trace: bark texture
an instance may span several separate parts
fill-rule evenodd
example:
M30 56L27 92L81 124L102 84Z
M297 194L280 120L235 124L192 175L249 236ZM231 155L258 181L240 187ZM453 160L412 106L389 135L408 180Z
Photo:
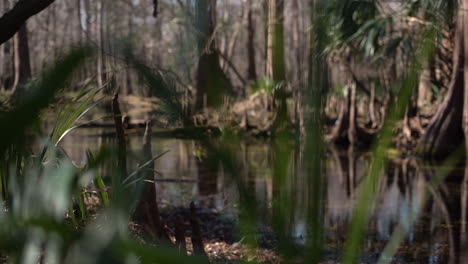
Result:
M464 35L467 29L464 25L465 17L463 10L463 6L467 0L463 0L464 4L458 10L455 40L455 45L453 57L452 77L444 100L431 120L419 144L418 150L421 154L432 157L443 157L453 152L463 141L466 136L468 131L462 127L467 127L466 122L467 117L466 110L466 92L466 81L464 77L468 69L466 66L465 54L468 50L465 47L466 43Z

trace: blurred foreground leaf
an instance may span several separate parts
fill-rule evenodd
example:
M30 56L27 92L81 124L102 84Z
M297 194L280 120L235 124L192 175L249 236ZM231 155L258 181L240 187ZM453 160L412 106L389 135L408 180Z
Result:
M24 135L24 131L38 118L39 112L48 106L53 100L56 93L65 86L75 70L92 54L90 48L80 48L74 50L57 61L51 69L46 71L40 79L29 87L29 92L24 98L20 98L16 106L10 111L0 113L0 124L2 124L2 129L0 129L0 153L4 153L5 149Z

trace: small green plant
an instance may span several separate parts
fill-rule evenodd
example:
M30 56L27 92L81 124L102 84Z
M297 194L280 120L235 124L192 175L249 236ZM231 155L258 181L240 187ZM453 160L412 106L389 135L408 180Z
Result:
M105 146L96 153L87 152L88 163L82 168L76 167L63 150L57 145L68 132L78 126L74 123L96 105L100 100L93 101L100 89L92 89L86 86L74 100L63 105L58 113L54 130L44 141L41 153L32 153L28 147L27 133L29 128L40 121L39 114L51 104L56 93L64 88L76 69L92 54L88 48L76 50L63 57L36 82L30 94L11 109L0 112L0 121L9 125L8 129L1 129L0 133L4 140L0 144L0 179L3 207L0 211L0 254L7 257L9 263L90 263L206 263L206 258L190 257L180 254L176 248L163 245L156 247L137 242L131 237L128 223L134 209L134 201L138 200L139 192L127 184L105 186L104 177L116 178L112 174L118 174L118 170L111 170L111 175L101 175L98 168L115 165L117 158L115 151ZM103 205L98 214L91 218L85 200L91 194L86 190L91 185ZM139 168L126 179L142 181Z
M285 83L283 82L273 82L275 81L269 78L265 77L256 81L251 87L251 88L254 93L257 92L261 92L267 95L271 96L275 94L278 91L285 88Z

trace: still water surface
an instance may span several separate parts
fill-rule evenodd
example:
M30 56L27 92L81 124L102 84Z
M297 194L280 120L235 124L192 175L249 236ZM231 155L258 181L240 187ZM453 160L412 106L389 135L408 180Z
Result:
M287 222L285 226L287 233L298 245L305 244L309 236L307 225L310 192L316 188L310 188L310 178L302 169L306 161L302 160L302 151L299 147L291 145L289 156L288 175L279 185L274 179L275 157L276 147L265 141L241 142L235 149L233 154L238 161L239 166L235 171L237 182L223 170L223 166L209 158L208 150L199 142L192 140L168 139L154 137L152 141L153 156L169 151L155 162L158 198L161 205L187 206L189 202L196 200L228 215L237 216L240 199L237 183L243 183L257 204L258 221L268 226L273 215L272 206L278 198L287 199L289 205L285 211ZM361 259L365 263L374 263L396 229L399 225L407 228L408 232L392 263L468 263L467 213L468 207L468 170L462 166L455 168L447 168L428 165L414 159L389 158L388 162L381 174L377 198L370 223L367 227L367 234ZM342 250L356 197L359 184L369 165L369 154L355 151L351 149L339 149L330 146L326 152L326 157L322 190L323 223L326 237L326 253L338 258ZM79 129L70 134L60 144L76 164L84 163L86 158L86 150L98 150L103 144L113 144L113 136L105 136L106 129ZM141 152L142 133L129 134L129 146L133 153ZM448 177L441 185L432 187L428 182L433 178L447 173ZM136 168L136 163L129 167Z

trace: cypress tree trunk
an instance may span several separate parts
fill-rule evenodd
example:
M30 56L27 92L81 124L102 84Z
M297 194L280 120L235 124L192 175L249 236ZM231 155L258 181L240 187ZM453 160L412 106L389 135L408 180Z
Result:
M269 0L268 5L268 23L267 46L267 70L266 75L277 83L285 81L285 69L284 46L284 0Z
M453 70L451 79L445 99L431 120L424 135L419 143L418 150L421 154L432 157L441 157L450 154L461 143L468 134L467 125L468 116L465 102L468 100L465 86L467 81L464 77L467 73L468 68L465 65L465 54L468 50L465 47L466 43L464 35L467 29L464 25L466 19L463 13L463 6L466 5L467 0L463 0L463 4L459 7L457 18L455 41L455 46L453 54Z
M275 85L282 85L282 87L274 92L274 100L278 102L278 105L276 109L277 114L272 129L274 131L281 130L284 124L289 121L288 117L285 86L286 79L285 68L284 43L284 0L268 0L268 22L267 45L267 69L266 76L273 80Z
M209 106L214 107L220 105L222 102L222 97L227 91L231 90L231 85L227 77L220 67L219 58L219 54L217 48L215 35L216 21L216 0L198 0L196 3L196 18L197 38L198 50L200 55L198 63L198 67L196 75L196 94L195 111L199 111Z
M150 121L146 121L145 128L145 132L143 138L142 164L149 162L142 173L142 176L144 180L142 193L134 214L134 218L140 222L146 228L148 228L147 232L154 232L158 239L168 242L171 240L167 234L160 216L159 208L157 202L157 197L156 184L154 174L154 162L152 153L151 134L152 133ZM151 182L146 182L147 179Z
M271 39L270 47L271 51L272 75L272 79L276 82L280 82L285 81L285 68L284 45L284 0L271 0L270 2L269 15L270 22L269 24L271 28L270 30L272 34L270 37Z

